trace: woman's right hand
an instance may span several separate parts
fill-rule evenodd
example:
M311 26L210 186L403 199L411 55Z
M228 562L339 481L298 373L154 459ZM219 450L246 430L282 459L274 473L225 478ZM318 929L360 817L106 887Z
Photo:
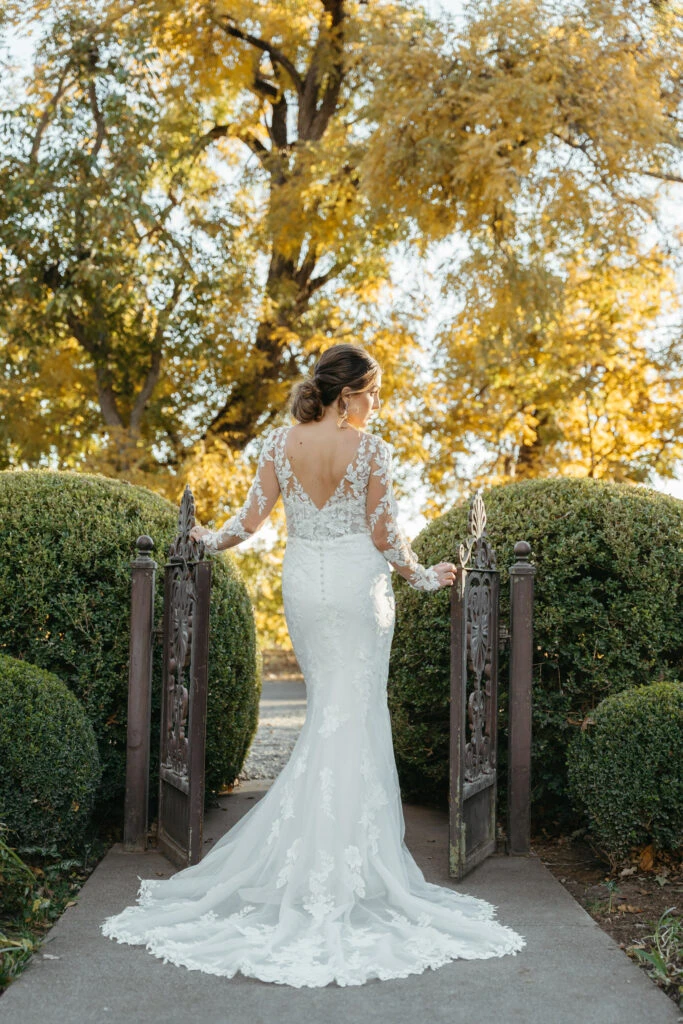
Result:
M453 563L447 562L441 562L432 567L435 571L441 588L452 586L455 580L456 567Z

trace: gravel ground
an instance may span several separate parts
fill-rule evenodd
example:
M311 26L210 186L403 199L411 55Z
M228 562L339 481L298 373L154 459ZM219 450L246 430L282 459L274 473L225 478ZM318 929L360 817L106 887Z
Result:
M290 677L272 681L264 680L261 692L259 726L243 768L239 776L239 780L270 779L277 777L289 758L305 718L306 708L306 697L305 686L301 677Z

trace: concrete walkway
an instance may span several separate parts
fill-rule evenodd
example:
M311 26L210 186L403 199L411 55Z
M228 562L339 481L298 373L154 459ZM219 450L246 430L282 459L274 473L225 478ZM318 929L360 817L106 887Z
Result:
M453 961L438 969L391 981L373 980L362 986L297 989L237 976L228 980L164 963L141 948L120 944L100 935L99 923L135 900L139 877L168 877L176 870L159 853L126 854L118 844L106 855L85 884L74 905L57 921L28 967L0 999L0 1022L8 1024L182 1024L195 1020L200 1024L381 1024L459 1024L479 1019L501 1024L677 1024L682 1019L674 1005L574 900L535 855L521 858L491 857L459 884L449 878L447 863L447 814L404 803L407 844L428 880L479 896L498 907L497 919L524 935L528 945L516 955L478 961ZM270 780L246 779L207 816L204 833L207 850L266 792ZM292 688L282 689L282 699L292 702ZM268 699L278 692L268 688Z

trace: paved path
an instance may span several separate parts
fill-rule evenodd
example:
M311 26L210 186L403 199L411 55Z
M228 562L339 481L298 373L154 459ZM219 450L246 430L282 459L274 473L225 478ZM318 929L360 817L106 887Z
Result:
M185 1024L195 1019L202 1024L405 1024L423 1020L433 1024L469 1024L477 1018L497 1024L677 1024L681 1019L674 1005L587 914L536 857L491 857L459 884L449 878L447 863L447 814L405 803L406 841L428 880L486 899L498 907L498 919L526 936L527 946L516 955L478 961L452 961L437 970L390 981L373 980L362 986L297 989L242 977L227 980L161 962L141 948L119 944L100 935L100 921L134 901L139 877L168 877L175 870L159 853L126 854L118 844L103 858L77 897L46 937L39 953L0 999L0 1024ZM266 792L270 780L246 780L207 816L204 835L207 849ZM277 704L296 705L298 691L282 684L269 684L262 695L274 720L289 718L278 713ZM288 724L279 739L288 743Z

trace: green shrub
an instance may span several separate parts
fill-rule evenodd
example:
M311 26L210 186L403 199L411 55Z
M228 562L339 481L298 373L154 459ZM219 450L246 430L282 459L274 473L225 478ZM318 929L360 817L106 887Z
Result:
M683 683L659 682L626 690L603 700L591 714L584 729L573 736L567 751L569 793L576 806L586 814L595 844L613 863L627 855L630 848L652 842L658 850L680 851L683 838Z
M213 559L210 619L210 648L205 765L207 793L213 797L224 784L233 782L241 770L258 725L261 678L257 663L255 626L252 606L245 584L233 561L223 555Z
M55 672L80 700L95 731L104 772L96 804L99 812L117 817L122 813L125 777L131 561L135 556L135 541L144 532L154 538L158 564L155 617L160 623L164 558L177 527L177 509L170 502L144 488L94 475L44 471L0 472L0 559L11 570L0 577L0 649ZM232 561L222 556L213 559L213 583L211 600L206 794L208 803L219 787L237 777L257 725L260 682L257 663L253 615L244 584ZM152 707L150 796L153 810L157 804L161 661L159 649L155 650Z
M0 820L0 919L5 918L23 911L31 897L36 883L36 877L32 870L21 858L5 839L9 833L8 826ZM2 969L0 965L0 986L1 984Z
M23 661L0 654L0 818L8 827L17 846L21 847L56 844L59 848L74 849L86 833L101 773L100 759L93 729L78 700L58 677Z
M675 678L683 664L683 502L647 488L590 479L534 480L492 488L484 493L488 516L488 533L496 551L501 572L501 623L509 622L509 574L515 541L529 540L537 571L535 580L532 772L532 824L564 827L577 818L567 795L566 756L567 743L586 714L608 695L655 678ZM431 595L418 592L396 579L397 622L391 660L389 698L401 786L407 796L445 806L448 792L449 660L449 589ZM467 535L467 505L463 503L429 524L413 544L422 562L430 564L445 559L457 562L458 545ZM506 799L508 652L500 659L499 718L499 791L503 810Z

